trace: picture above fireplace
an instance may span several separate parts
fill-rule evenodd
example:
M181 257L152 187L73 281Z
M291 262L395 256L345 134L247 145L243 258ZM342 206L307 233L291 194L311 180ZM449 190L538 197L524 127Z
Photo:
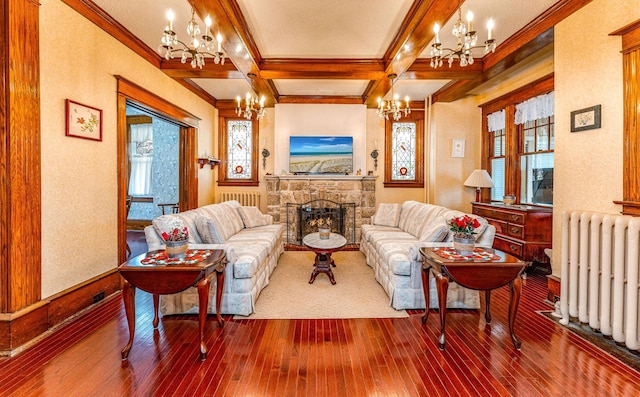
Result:
M289 173L330 174L345 174L353 172L353 138L346 136L290 136Z

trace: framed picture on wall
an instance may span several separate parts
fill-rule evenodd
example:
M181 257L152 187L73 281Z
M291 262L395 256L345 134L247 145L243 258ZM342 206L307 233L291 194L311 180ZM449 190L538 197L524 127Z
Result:
M593 129L601 128L601 105L598 105L578 110L571 112L571 132L575 132Z
M102 110L67 99L66 100L66 130L65 135L68 136L92 140L101 141L102 139Z

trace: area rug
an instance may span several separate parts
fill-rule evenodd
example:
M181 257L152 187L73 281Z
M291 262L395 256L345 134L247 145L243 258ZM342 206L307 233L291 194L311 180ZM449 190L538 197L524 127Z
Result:
M555 316L553 311L539 311L537 313L558 325L569 330L622 362L635 370L640 372L640 355L631 351L624 346L618 344L611 338L604 337L601 333L593 331L588 325L584 325L574 322L570 322L565 326L559 323L559 318Z
M326 274L319 274L313 284L308 284L313 268L315 253L304 251L286 251L280 258L277 266L270 278L269 285L262 290L256 302L255 312L249 316L235 316L236 319L307 319L330 318L398 318L409 317L405 310L397 311L390 306L389 299L382 287L376 280L372 269L367 265L363 254L358 251L337 252L332 255L337 266L332 269L337 284L332 285Z

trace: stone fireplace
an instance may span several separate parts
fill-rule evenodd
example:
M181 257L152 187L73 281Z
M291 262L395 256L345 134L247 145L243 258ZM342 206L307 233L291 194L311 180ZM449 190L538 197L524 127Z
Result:
M376 176L324 175L279 175L277 176L266 176L267 188L267 213L273 216L274 222L284 224L287 231L285 241L290 244L300 245L301 236L310 230L300 230L305 227L301 222L301 208L306 208L307 203L331 201L336 205L321 205L325 207L343 208L344 234L350 244L360 242L360 225L369 223L371 217L374 213L376 204L375 195L375 184Z

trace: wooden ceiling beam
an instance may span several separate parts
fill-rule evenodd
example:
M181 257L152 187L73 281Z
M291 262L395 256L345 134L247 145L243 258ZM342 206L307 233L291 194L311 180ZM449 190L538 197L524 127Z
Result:
M193 0L192 4L197 14L201 17L209 15L213 21L213 26L223 35L223 47L229 59L257 93L265 96L267 106L271 106L278 101L278 92L273 84L260 76L260 68L261 56L247 23L236 0ZM236 51L239 47L242 51Z
M307 95L281 95L280 98L279 103L298 104L363 104L363 99L359 96L325 96L317 95L319 96Z
M475 59L473 64L462 68L458 63L453 63L451 67L447 65L437 68L430 67L430 59L421 58L416 60L398 79L405 80L449 80L472 79L479 77L482 73L484 68L482 59Z
M450 0L416 0L413 4L394 39L384 55L385 69L385 75L395 74L401 76L418 58L434 37L432 28L436 22L442 24L450 18L458 8L458 3ZM364 92L363 97L369 107L377 107L377 98L385 95L391 89L391 81L387 78L372 81Z
M261 62L260 69L260 76L266 79L337 79L370 80L379 79L384 77L384 61L377 59L311 59L275 58L273 59L265 59Z

